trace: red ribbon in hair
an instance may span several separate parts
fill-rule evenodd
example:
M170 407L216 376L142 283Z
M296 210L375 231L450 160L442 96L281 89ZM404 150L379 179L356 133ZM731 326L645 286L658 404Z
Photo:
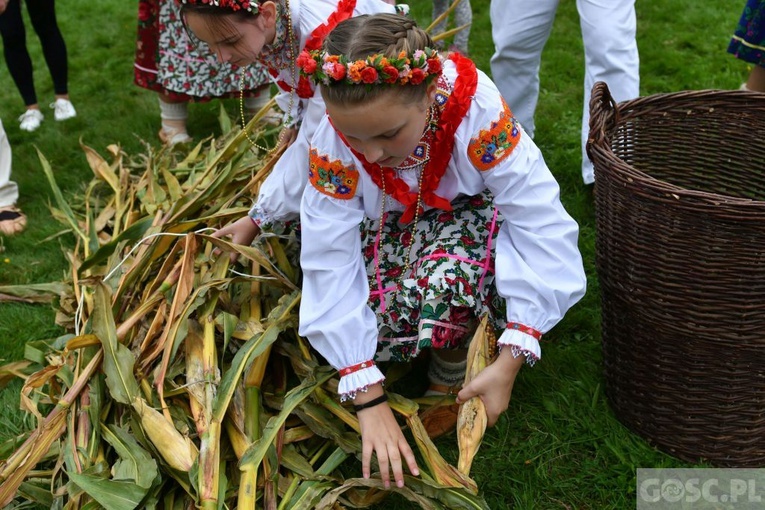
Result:
M317 26L308 38L305 45L301 50L318 50L322 45L324 40L329 32L335 28L339 23L351 17L356 6L356 0L340 0L336 9L329 17L325 23ZM305 99L313 97L314 93L314 89L309 79L304 76L300 76L296 90L298 97ZM289 92L294 88L284 80L278 80L277 84L281 89ZM269 71L273 77L278 77L278 71L269 68Z
M337 26L340 22L350 18L356 6L356 0L340 0L337 9L328 18L327 22L317 27L307 39L304 49L309 51L319 49L322 45L324 40L329 32Z

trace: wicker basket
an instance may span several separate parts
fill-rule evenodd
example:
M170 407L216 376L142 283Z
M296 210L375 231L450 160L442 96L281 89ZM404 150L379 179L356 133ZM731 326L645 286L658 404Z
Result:
M615 104L603 82L593 87L588 151L596 170L595 198L597 226L596 259L602 299L602 336L607 396L617 416L624 424L666 452L688 461L705 460L717 466L746 467L765 466L765 94L737 91L699 91L655 95Z

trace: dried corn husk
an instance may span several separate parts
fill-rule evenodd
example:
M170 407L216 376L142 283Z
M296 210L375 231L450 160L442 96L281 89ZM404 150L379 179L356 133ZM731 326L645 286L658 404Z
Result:
M457 434L459 451L458 470L468 476L472 463L484 436L488 421L485 405L479 395L471 398L460 406L458 417ZM469 346L467 358L466 374L464 382L465 386L482 371L490 362L491 357L490 344L490 336L494 333L486 315L480 322Z
M388 494L378 485L345 481L340 466L361 456L358 420L336 399L337 373L317 362L306 341L297 335L298 286L297 247L293 234L261 239L253 246L239 246L197 230L207 225L219 226L247 212L249 200L276 159L252 151L242 131L235 128L222 137L201 142L184 155L168 149L130 156L113 144L104 156L83 144L94 178L79 196L66 197L58 190L52 169L41 153L42 166L54 192L53 213L75 237L69 280L40 287L32 294L5 287L0 293L40 302L46 291L59 297L58 323L71 332L60 338L30 344L28 361L0 367L0 383L17 376L26 379L25 409L39 415L39 426L0 465L0 504L29 502L64 508L254 508L256 504L271 509L316 508L324 499L331 509L340 496L360 508L377 504ZM391 407L408 422L425 462L421 480L409 478L405 495L425 508L440 508L458 500L464 508L486 508L472 480L447 463L418 424L416 403L391 394ZM235 268L246 277L229 271L229 252L235 252L248 269Z

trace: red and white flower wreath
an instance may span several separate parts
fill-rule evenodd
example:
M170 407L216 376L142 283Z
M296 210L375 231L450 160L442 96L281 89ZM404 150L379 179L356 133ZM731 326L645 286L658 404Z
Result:
M442 71L442 64L437 51L429 47L422 50L416 50L411 56L404 52L400 52L398 56L393 58L378 54L372 55L360 60L351 61L344 55L331 55L323 51L318 50L301 52L296 62L300 70L301 74L317 83L328 85L335 83L370 85L381 84L418 85L440 75Z

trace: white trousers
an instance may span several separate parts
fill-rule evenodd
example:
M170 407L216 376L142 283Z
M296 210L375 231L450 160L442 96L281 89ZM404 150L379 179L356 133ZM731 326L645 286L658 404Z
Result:
M11 148L2 124L0 119L0 207L3 207L15 204L18 198L18 189L16 183L10 181L11 169Z
M452 14L455 28L465 25L470 25L472 22L472 10L470 0L462 0L455 8ZM467 55L469 51L469 38L471 26L469 26L454 35L453 43L459 51ZM452 4L454 0L433 0L433 6L432 17L435 19L446 11L448 7ZM434 27L432 35L437 35L443 33L447 28L448 18Z
M492 33L496 51L491 60L491 68L494 81L516 117L530 136L535 134L534 116L539 94L539 72L542 51L551 31L559 0L491 0ZM618 102L639 96L639 59L636 41L636 27L635 0L576 0L578 10L585 54L584 92L582 122L582 177L586 184L594 182L593 167L584 150L589 130L589 103L592 86L599 81L606 82L614 99Z

